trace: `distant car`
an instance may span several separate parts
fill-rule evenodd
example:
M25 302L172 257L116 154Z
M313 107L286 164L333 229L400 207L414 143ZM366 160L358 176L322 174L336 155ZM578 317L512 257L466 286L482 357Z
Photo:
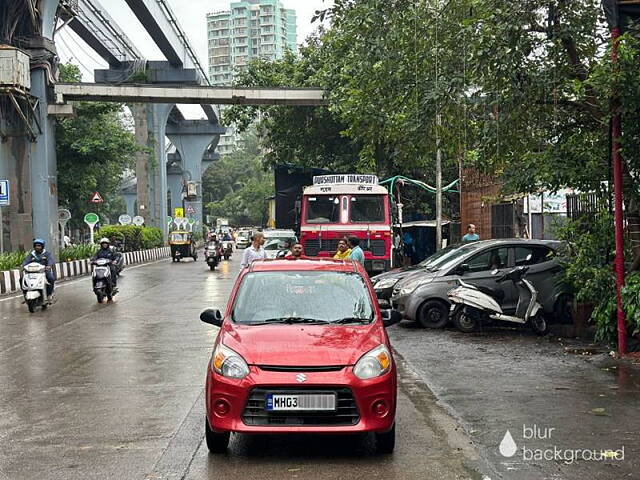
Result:
M236 249L244 249L248 247L250 243L251 233L250 231L239 231L235 239Z
M419 322L425 328L442 328L448 323L450 304L446 293L457 285L457 279L462 278L469 283L500 289L504 292L503 311L514 311L518 297L515 286L510 282L496 283L495 269L503 273L518 265L530 265L527 278L534 285L538 292L538 301L542 306L546 315L565 319L569 314L567 310L567 300L559 280L561 268L556 255L562 242L538 240L516 239L502 239L481 241L450 246L424 261L420 268L403 272L389 272L388 276L377 279L375 286L382 295L386 295L386 289L392 288L391 303L405 318Z
M240 273L224 314L217 310L207 310L201 314L201 321L220 327L206 375L205 401L206 409L205 431L207 446L213 453L223 453L227 449L231 432L255 434L348 434L374 432L378 453L392 453L395 443L395 417L397 398L397 371L385 327L400 320L398 312L380 310L366 273L361 265L354 262L315 259L293 260L255 261Z
M264 246L267 257L271 259L276 258L278 252L287 248L289 248L298 240L293 230L282 230L274 229L272 230L266 230L263 232L265 237L265 242Z

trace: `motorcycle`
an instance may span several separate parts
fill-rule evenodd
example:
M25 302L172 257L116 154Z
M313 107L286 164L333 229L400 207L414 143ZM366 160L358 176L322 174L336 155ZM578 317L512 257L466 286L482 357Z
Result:
M105 297L111 301L116 292L114 289L112 280L110 267L111 261L105 258L94 260L91 264L95 266L92 274L93 290L96 296L98 303L102 303Z
M114 263L116 274L119 278L120 277L125 265L124 262L124 242L118 242L113 248L114 253L115 257Z
M222 244L222 253L225 260L229 260L233 252L233 242L231 241L223 241Z
M46 289L47 283L45 271L46 267L36 262L32 262L23 267L24 274L22 280L22 287L26 304L30 313L34 313L37 307L41 307L43 310L47 308L48 304Z
M217 243L211 243L206 247L205 254L205 260L212 272L218 265L222 256L222 251L220 245Z
M500 305L504 295L502 291L488 287L469 284L459 279L460 286L448 292L449 299L452 304L451 311L451 317L455 326L462 332L469 333L478 330L480 326L493 320L502 321L519 324L529 324L535 333L539 335L545 335L548 331L548 325L544 317L541 305L537 301L538 292L532 284L524 278L529 268L525 266L519 266L497 278L496 282L512 281L518 290L518 300L515 312L511 314L505 313Z

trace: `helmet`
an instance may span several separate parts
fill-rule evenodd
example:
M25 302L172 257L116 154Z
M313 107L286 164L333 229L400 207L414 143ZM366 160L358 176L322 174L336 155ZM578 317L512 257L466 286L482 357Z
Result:
M33 244L34 246L38 244L42 245L44 248L45 244L45 240L44 240L40 238L36 238L35 240L34 238Z
M103 238L99 241L99 244L103 244L104 243L110 244L111 243L109 239L105 237Z

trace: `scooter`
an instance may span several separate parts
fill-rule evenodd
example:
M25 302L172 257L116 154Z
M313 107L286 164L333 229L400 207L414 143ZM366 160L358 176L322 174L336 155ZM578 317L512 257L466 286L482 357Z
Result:
M48 306L48 301L46 289L48 283L46 279L46 267L40 263L32 262L23 267L24 274L22 280L22 287L26 304L30 313L34 313L37 307L41 307L44 311Z
M114 264L117 276L120 277L124 268L124 242L119 242L118 244L114 245L113 249L115 257Z
M213 272L218 265L220 261L222 254L220 247L221 246L217 243L210 244L206 247L205 254L205 261Z
M96 296L98 303L102 303L105 297L110 301L112 299L116 292L113 287L113 282L111 277L110 260L105 258L94 260L91 264L95 266L92 274L93 290Z
M222 244L222 253L225 260L229 260L233 252L233 242L231 241L223 241Z
M516 310L512 315L504 313L499 303L504 296L501 290L470 284L459 279L460 286L448 292L448 298L452 304L450 316L455 326L461 331L467 333L476 331L484 324L489 323L493 320L522 324L529 324L535 333L539 335L545 335L548 331L548 325L544 317L541 305L537 301L538 292L532 284L524 278L529 268L525 266L519 266L495 279L497 283L512 281L515 285L519 294Z

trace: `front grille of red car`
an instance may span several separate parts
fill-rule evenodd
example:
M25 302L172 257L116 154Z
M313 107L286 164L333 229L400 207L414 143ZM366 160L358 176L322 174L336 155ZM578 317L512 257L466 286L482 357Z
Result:
M257 365L260 369L265 371L282 372L330 372L339 371L345 368L345 365L323 366L288 366L266 365Z
M347 388L338 389L328 388L308 388L310 389L275 387L271 388L256 388L251 391L242 417L244 424L253 426L345 426L358 424L360 418L357 406L351 390ZM335 393L337 397L337 408L335 412L317 412L297 411L287 412L279 411L273 412L265 409L266 401L266 395L271 393L296 394L318 394Z

